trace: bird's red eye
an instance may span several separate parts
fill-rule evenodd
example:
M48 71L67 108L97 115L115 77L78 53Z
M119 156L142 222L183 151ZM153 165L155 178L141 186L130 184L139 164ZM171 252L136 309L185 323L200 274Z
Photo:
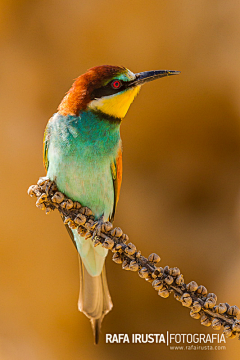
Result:
M112 81L111 85L113 89L119 89L121 86L122 85L120 81L119 80L115 80L113 81Z

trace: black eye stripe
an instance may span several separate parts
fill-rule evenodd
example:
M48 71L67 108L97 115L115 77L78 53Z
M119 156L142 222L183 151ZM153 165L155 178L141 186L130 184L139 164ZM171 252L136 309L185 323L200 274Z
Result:
M94 99L100 98L105 96L109 96L117 93L124 90L127 86L127 82L121 81L121 86L118 88L117 89L112 87L112 85L113 81L110 81L107 85L97 89L95 89L92 93L91 99L93 100Z

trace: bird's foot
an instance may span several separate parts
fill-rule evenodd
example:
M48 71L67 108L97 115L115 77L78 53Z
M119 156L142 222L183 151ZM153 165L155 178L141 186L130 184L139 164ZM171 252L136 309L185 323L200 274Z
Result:
M92 239L94 242L94 244L96 247L98 243L98 235L99 237L102 231L102 227L104 223L104 215L101 215L101 216L97 221L95 224L96 224L92 235ZM95 244L96 242L96 245Z

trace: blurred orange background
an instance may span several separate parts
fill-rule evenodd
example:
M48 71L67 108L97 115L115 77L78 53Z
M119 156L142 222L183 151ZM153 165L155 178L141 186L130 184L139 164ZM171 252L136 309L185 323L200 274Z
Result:
M171 297L164 300L145 282L134 273L124 271L107 257L107 272L114 308L104 319L99 346L94 346L89 320L76 309L79 287L77 254L57 212L47 216L35 207L34 200L27 196L27 188L45 174L42 163L42 139L45 126L74 79L92 66L103 64L124 65L134 72L159 69L181 70L181 75L160 80L144 86L123 122L121 132L123 143L123 184L115 224L123 229L146 257L154 251L162 257L160 265L179 266L187 283L193 279L218 295L218 301L240 306L238 282L240 271L239 259L240 217L239 195L240 181L240 70L239 66L240 52L240 2L216 0L155 1L61 0L56 1L0 0L0 35L1 55L0 60L1 158L1 232L0 360L9 360L122 359L156 358L213 359L223 360L236 357L240 347L238 340L227 340L226 351L172 351L164 344L105 344L106 333L190 333L214 333L189 316L189 311Z

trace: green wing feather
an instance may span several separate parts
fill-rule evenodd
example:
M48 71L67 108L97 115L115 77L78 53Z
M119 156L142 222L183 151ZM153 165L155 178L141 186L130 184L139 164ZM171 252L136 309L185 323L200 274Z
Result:
M46 172L47 172L49 164L48 159L48 154L49 140L50 136L48 126L47 124L44 134L43 143L43 161Z

